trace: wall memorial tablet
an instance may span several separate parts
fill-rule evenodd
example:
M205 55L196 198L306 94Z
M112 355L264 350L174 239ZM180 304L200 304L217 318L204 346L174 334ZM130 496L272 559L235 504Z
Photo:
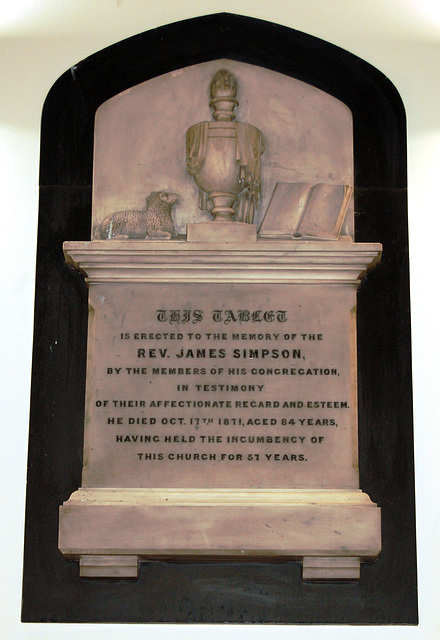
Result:
M359 487L357 425L356 290L361 278L380 261L381 245L354 242L352 119L350 110L340 101L310 85L262 68L229 60L216 60L160 76L128 90L103 104L96 115L92 234L90 242L68 240L63 247L67 261L85 276L89 290L89 322L84 459L81 487L60 507L59 548L67 558L79 560L82 577L136 577L142 559L199 557L290 558L303 562L303 579L357 579L361 561L373 561L381 551L381 511Z

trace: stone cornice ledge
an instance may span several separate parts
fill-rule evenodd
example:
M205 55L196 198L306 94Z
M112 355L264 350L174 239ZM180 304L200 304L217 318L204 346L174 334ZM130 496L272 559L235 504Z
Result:
M176 282L201 283L254 283L329 284L357 285L365 273L379 262L382 248L378 243L360 243L325 241L263 240L253 244L225 243L189 243L184 240L162 241L105 241L90 241L65 242L63 248L67 262L86 276L88 283L92 284L109 282L116 283Z

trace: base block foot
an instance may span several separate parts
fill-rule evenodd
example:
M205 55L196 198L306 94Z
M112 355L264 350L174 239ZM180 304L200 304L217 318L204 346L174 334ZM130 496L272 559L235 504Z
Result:
M81 555L79 563L81 577L112 578L137 578L139 562L137 556L86 555Z
M303 557L303 580L358 580L360 577L360 557Z

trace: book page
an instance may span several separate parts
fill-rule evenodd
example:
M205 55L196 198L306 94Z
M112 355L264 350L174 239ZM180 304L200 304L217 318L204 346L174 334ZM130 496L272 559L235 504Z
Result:
M346 213L348 204L352 193L352 188L345 185L316 184L312 189L302 218L297 231L302 236L309 236L327 239L337 239Z
M288 235L294 235L297 231L307 204L312 185L308 183L282 183L278 182L276 185L264 219L259 233L264 236L277 235L275 236Z

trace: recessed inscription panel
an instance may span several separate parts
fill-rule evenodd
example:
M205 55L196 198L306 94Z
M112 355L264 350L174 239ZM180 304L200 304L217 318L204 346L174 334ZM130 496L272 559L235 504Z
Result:
M123 286L101 284L90 286L92 348L89 352L86 433L83 486L132 487L357 488L355 381L350 362L351 318L355 300L355 288L314 285L273 285L142 284Z

